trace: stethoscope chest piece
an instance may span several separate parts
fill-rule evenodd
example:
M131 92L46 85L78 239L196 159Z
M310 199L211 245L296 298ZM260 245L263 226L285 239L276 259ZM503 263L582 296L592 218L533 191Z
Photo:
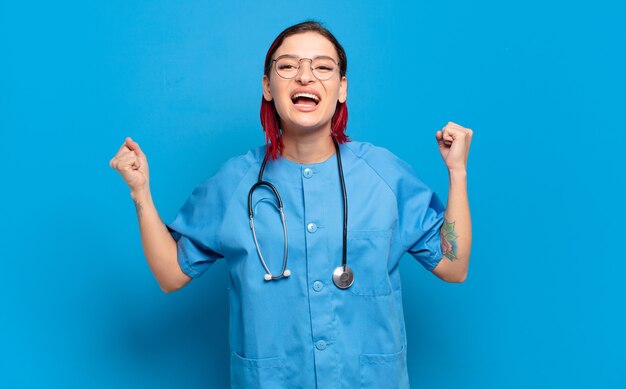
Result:
M354 275L352 269L347 265L341 265L334 270L332 278L334 283L337 287L341 289L345 289L349 288L352 284L354 280Z

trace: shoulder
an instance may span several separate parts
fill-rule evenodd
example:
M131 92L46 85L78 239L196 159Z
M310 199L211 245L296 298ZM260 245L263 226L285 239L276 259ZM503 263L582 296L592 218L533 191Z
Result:
M234 175L240 177L246 174L247 171L254 166L258 166L261 164L264 154L265 146L260 146L249 150L247 153L232 157L222 164L216 175Z
M254 167L260 166L263 158L265 146L261 146L249 150L247 153L232 157L225 161L218 169L215 174L201 182L196 189L201 191L209 189L232 193L245 179L250 174L255 170Z
M393 178L399 174L408 174L415 175L412 166L403 160L386 148L378 146L367 142L352 141L345 143L345 147L356 159L361 161L367 165L378 174L381 178L385 179L385 177Z
M398 200L406 199L410 198L416 194L424 191L429 192L430 188L422 181L411 165L403 160L386 148L377 146L366 142L347 142L346 147L361 163L356 162L355 167L359 169L365 168L369 170L390 189Z

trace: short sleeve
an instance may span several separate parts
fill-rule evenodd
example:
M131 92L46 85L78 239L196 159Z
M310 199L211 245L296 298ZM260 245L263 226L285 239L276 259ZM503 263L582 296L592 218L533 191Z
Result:
M432 271L442 258L442 253L440 237L440 229L443 222L445 208L437 194L418 177L411 166L402 160L397 159L395 188L398 204L399 227L402 241L408 253L420 262L428 271Z
M219 252L219 231L221 224L220 209L225 207L219 194L215 176L200 185L195 189L179 211L171 223L166 223L166 227L177 243L177 254L178 262L183 272L193 278L199 277L218 259L223 257Z
M413 199L410 199L403 210L406 224L406 234L409 246L407 252L420 262L428 271L432 271L443 257L441 246L440 235L440 229L443 222L445 208L436 193L431 190L423 184L423 186L416 193Z

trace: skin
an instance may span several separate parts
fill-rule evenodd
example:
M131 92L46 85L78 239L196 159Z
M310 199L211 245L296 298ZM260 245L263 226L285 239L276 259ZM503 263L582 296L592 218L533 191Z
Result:
M472 230L467 190L467 162L473 134L473 130L449 121L441 130L436 132L435 136L441 156L448 170L449 178L448 200L441 230L441 245L443 257L437 266L433 269L433 273L445 281L461 283L466 280L468 270L472 239Z

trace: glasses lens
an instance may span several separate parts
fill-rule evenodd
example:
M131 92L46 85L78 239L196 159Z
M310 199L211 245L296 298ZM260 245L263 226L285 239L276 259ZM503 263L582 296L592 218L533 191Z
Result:
M314 76L320 80L326 80L332 77L335 72L337 66L331 59L327 58L319 58L312 61L312 69Z
M281 58L276 61L276 70L279 76L289 79L295 77L298 71L299 65L299 61L295 58L291 58L287 57L285 58Z

